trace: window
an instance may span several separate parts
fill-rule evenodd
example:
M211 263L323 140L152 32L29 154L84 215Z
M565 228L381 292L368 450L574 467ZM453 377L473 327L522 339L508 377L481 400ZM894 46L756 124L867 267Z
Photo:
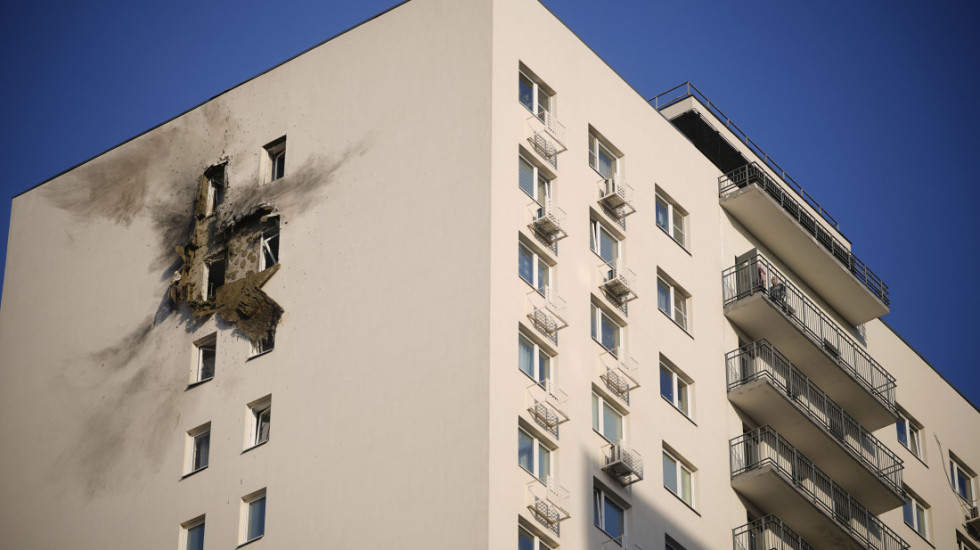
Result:
M258 356L271 351L274 349L275 339L275 335L270 333L265 336L258 341L252 343L252 357Z
M519 254L518 258L519 268L519 276L530 285L543 295L546 293L546 289L550 287L551 277L551 269L549 264L539 255L529 247L522 243L519 243Z
M660 362L660 395L686 416L690 416L689 405L689 382L682 378L670 364L661 355Z
M663 468L664 486L691 507L694 508L693 491L693 473L691 469L666 450L663 450Z
M266 182L272 182L282 178L285 174L286 150L286 137L284 136L265 146L267 159L266 164L267 168L265 178Z
M593 132L590 131L589 138L589 160L590 166L600 174L605 179L613 178L619 173L618 166L618 157L612 150L611 146Z
M181 524L181 542L180 546L181 550L203 550L204 546L205 524L205 515Z
M278 222L275 227L267 229L262 232L260 243L261 252L259 270L264 270L278 263L279 249L279 236L280 232Z
M243 510L243 522L242 541L243 543L255 540L263 536L265 532L266 506L266 489L261 490L242 498Z
M591 220L590 225L590 246L592 251L596 254L607 264L614 267L620 255L620 243L618 238L599 222L595 220Z
M519 369L541 385L545 385L552 377L551 369L552 357L533 340L519 332L518 343Z
M207 281L206 300L214 300L216 295L216 290L224 284L225 280L226 253L222 252L206 261Z
M552 94L548 88L541 83L538 79L534 77L525 68L521 68L519 75L519 101L523 105L540 119L544 120L547 113L553 112L552 103Z
M591 306L591 330L592 338L600 344L615 357L621 345L622 337L621 332L622 328L603 310L593 303Z
M539 440L523 429L519 427L518 432L518 462L521 467L539 479L544 480L546 477L551 475L552 457L552 451Z
M670 536L665 534L665 550L685 550L684 547L677 542Z
M613 443L619 443L623 438L623 417L621 413L602 398L593 392L592 397L592 428L607 440Z
M211 215L219 204L223 203L226 185L226 164L222 164L210 167L205 173L205 178L207 182L207 187L205 201L205 215Z
M211 423L206 424L192 430L187 433L189 454L185 470L188 475L203 469L209 465L209 454Z
M687 213L674 202L664 195L658 190L656 194L656 222L659 227L681 245L686 247L686 233L685 228Z
M594 524L598 527L610 537L618 542L622 545L624 541L625 527L625 512L623 507L611 499L605 491L596 486L593 493Z
M896 423L898 441L918 458L923 459L921 443L921 427L915 422L909 419L903 411L899 411L898 416L898 420Z
M539 204L544 205L549 202L551 195L551 179L535 164L529 161L523 156L519 156L519 187L522 190Z
M687 316L689 296L681 289L670 282L662 276L658 276L658 308L669 317L684 330L688 331L688 316Z
M250 404L248 407L249 411L249 428L247 443L247 447L249 448L268 442L270 435L271 413L271 397L266 397Z
M916 495L906 488L905 502L903 506L903 517L906 524L924 538L928 539L927 514L928 506L923 504Z
M196 365L193 378L193 382L200 382L212 379L215 373L216 355L216 334L213 334L195 343L196 351Z
M522 526L519 525L518 540L518 550L553 550L552 547L544 542L530 531Z
M949 465L950 463L950 475L952 486L956 493L971 505L973 505L974 494L973 479L975 476L968 470L956 459L950 456Z

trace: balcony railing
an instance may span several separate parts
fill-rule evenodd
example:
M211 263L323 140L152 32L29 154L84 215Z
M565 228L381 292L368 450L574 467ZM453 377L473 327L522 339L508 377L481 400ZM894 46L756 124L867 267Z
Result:
M599 356L599 377L608 389L623 400L627 404L629 404L629 393L639 387L638 376L638 364L626 351L617 348L610 351L606 351Z
M625 183L619 178L614 177L599 180L597 183L599 197L598 201L605 211L610 214L613 218L621 222L628 216L636 212L634 205L633 188Z
M559 523L569 518L568 505L569 494L567 490L556 482L552 476L546 476L540 480L531 481L527 486L527 507L535 518L544 525L557 534Z
M895 415L895 378L878 364L871 356L847 335L801 291L760 254L743 263L726 269L722 275L725 306L756 294L761 294L776 307L783 311L816 346L822 348L836 361L838 365L863 386L882 404Z
M526 394L526 403L527 409L533 419L541 426L557 437L559 425L569 420L567 403L568 399L567 394L558 388L552 380L547 380L542 383L528 386Z
M619 480L625 486L630 485L643 479L643 465L642 456L636 450L629 447L622 441L606 445L602 450L602 469Z
M808 415L810 419L841 443L849 453L868 468L896 493L902 494L903 461L855 420L766 340L759 340L726 354L728 392L756 380L764 380L786 396Z
M526 296L527 304L527 316L532 325L540 332L556 344L558 340L557 332L569 325L564 319L566 303L550 286L544 285L541 289L528 292Z
M561 208L553 205L549 197L542 205L536 202L529 204L529 211L531 220L529 226L539 237L545 244L552 248L553 251L557 251L557 241L558 241L568 236L563 227L566 214Z
M537 121L540 125L558 144L562 149L559 153L564 151L565 135L565 128L552 113L539 104L538 106L538 114L530 116L529 121Z
M775 515L770 515L733 529L733 549L738 550L813 550L812 546L791 529L783 524L781 520Z
M730 440L730 463L733 480L739 475L759 468L768 467L808 498L813 504L869 550L901 550L909 548L908 544L839 486L768 425Z
M829 232L822 227L805 209L760 167L756 162L737 169L719 178L719 197L724 197L729 194L753 184L758 185L782 207L790 217L797 221L803 229L813 236L828 252L872 293L885 304L889 305L889 295L888 286L856 256L852 253Z
M830 224L839 231L839 223L791 177L715 105L699 90L690 82L685 82L657 96L650 100L658 111L662 110L689 97L693 97L705 106L720 121L759 158L763 160L767 166L777 174L802 198Z
M619 260L612 263L601 263L598 267L600 276L602 281L600 286L610 299L622 308L625 304L637 298L636 287L636 274L626 266L625 261Z

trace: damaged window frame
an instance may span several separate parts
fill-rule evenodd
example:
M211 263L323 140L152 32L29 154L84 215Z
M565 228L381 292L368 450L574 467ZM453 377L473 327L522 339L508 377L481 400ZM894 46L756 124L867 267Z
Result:
M271 431L271 395L270 395L248 404L249 418L245 452L269 442Z
M195 364L190 386L192 386L212 380L214 378L216 370L216 333L212 333L194 343L195 349Z
M252 353L249 359L255 358L262 355L269 353L274 350L275 344L275 338L274 334L269 334L256 342L252 342Z
M209 168L205 171L204 176L207 182L207 188L205 200L205 216L209 216L213 215L218 206L223 202L227 185L227 163L220 163Z
M205 285L204 300L209 301L214 300L218 289L225 284L226 280L227 262L228 257L226 249L210 257L205 260L205 273L204 275ZM213 266L216 264L220 264L220 279L216 275L217 272Z
M260 238L259 272L264 270L278 263L280 251L279 245L280 241L280 227L279 220L277 217L270 220L275 223L274 227L262 231Z
M285 176L286 148L286 137L285 135L263 146L266 154L265 159L264 179L265 183L270 183L278 180Z

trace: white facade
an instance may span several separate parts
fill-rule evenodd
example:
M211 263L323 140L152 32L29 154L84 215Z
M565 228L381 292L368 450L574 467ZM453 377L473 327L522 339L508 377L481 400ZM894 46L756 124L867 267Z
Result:
M815 548L955 548L958 537L975 550L980 539L965 523L980 490L980 414L878 318L888 311L887 296L855 266L847 239L740 142L688 88L653 103L642 97L540 4L531 0L411 0L15 198L0 323L0 463L7 502L0 526L9 548L193 548L203 530L203 548L447 548L523 549L514 534L550 549L756 548L741 526L774 513ZM801 467L803 454L850 498L828 497L824 509L804 501L828 496ZM282 308L269 318L275 343L245 336L268 305L257 291ZM857 529L838 503L857 502L886 526ZM755 181L740 185L725 168L735 157L760 164ZM783 449L743 439L765 425L779 426ZM792 198L809 218L791 219L776 196ZM706 140L727 145L724 159L700 152ZM764 338L781 354L766 354L746 345ZM905 492L913 498L911 527L902 518ZM250 300L227 294L247 278ZM898 418L906 421L905 447L897 438Z

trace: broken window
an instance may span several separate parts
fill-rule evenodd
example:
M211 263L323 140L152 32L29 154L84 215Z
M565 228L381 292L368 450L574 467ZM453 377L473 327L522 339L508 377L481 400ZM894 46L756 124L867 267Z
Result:
M226 254L222 253L210 259L206 262L207 280L207 288L206 299L214 301L216 290L225 283Z
M211 215L219 205L223 202L224 198L226 183L226 163L210 167L205 173L205 177L207 181L207 189L205 215Z
M248 436L247 447L250 448L265 443L269 440L271 421L271 396L267 396L249 405L250 417L250 428Z
M216 335L212 335L197 343L197 366L195 370L194 382L200 382L213 378L215 373L216 355Z
M285 173L286 149L286 137L284 136L265 146L265 148L268 158L268 170L266 174L266 178L267 182L273 182L283 177Z
M279 249L279 226L277 222L275 227L263 231L260 244L261 250L261 260L259 268L261 271L278 263Z
M253 344L253 357L271 351L274 347L274 334L268 334L257 342Z

